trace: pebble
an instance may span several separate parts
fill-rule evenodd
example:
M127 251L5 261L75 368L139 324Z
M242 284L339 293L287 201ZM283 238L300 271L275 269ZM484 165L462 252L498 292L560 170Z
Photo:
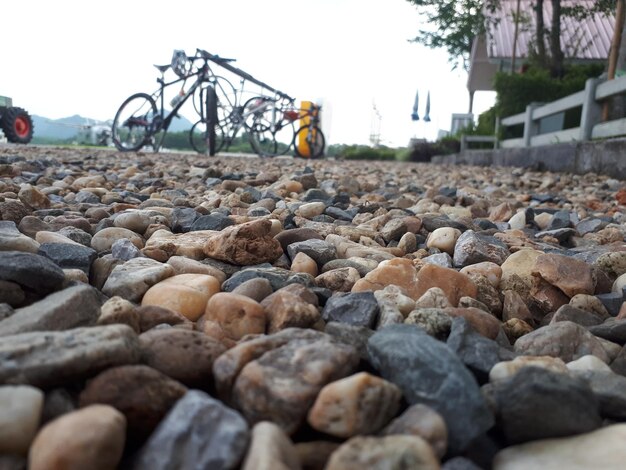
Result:
M26 455L39 428L44 400L44 395L42 391L34 387L26 385L5 385L0 387L0 454L11 454Z
M422 404L417 404L409 407L399 416L392 421L383 429L382 434L387 435L403 434L404 435L414 435L422 438L430 444L438 457L442 459L447 449L448 434L445 422L441 415L431 408Z
M436 248L449 254L450 255L454 254L455 246L457 240L461 235L461 231L455 228L449 227L440 227L431 232L427 240L427 244L428 248Z
M217 293L210 298L206 305L205 314L205 321L212 322L229 338L233 340L238 340L249 334L261 334L265 332L267 321L267 315L262 305L249 297L232 293Z
M121 459L124 447L126 435L126 420L124 415L111 406L98 404L89 406L66 414L47 424L37 435L30 449L29 456L29 469L36 470L46 470L52 468L88 468L96 470L105 470L116 468Z
M318 306L318 299L314 292L306 287L299 284L290 284L265 297L260 303L266 313L267 319L267 332L270 334L290 327L307 328L311 328L322 318Z
M301 466L299 456L295 447L289 438L280 427L269 421L263 421L258 423L252 428L250 445L242 466L242 470L301 470Z
M338 437L347 438L362 434L374 434L389 422L399 409L402 393L397 386L385 380L365 372L362 372L331 383L322 388L308 414L308 422L316 430Z
M143 296L141 302L142 306L149 305L153 305L169 309L180 313L190 320L195 321L205 312L207 304L213 295L217 294L220 290L220 284L218 280L212 276L203 274L179 274L159 282L148 289Z
M566 468L573 470L586 470L590 468L617 469L623 467L624 460L626 453L621 444L626 437L626 424L615 424L591 432L557 439L545 439L509 447L499 452L494 459L494 470L525 470L531 468L541 468L547 470L555 470Z
M162 373L145 365L130 365L111 368L99 374L88 382L79 399L81 408L96 404L110 405L123 414L126 418L128 438L132 442L143 442L154 430L170 409L187 391L186 387Z
M175 328L153 329L144 333L139 336L139 343L142 357L145 364L175 380L189 387L206 388L213 383L212 367L214 362L226 349L220 342L198 331Z
M396 464L404 456L417 468L497 468L503 454L508 464L531 469L524 455L506 456L521 442L556 435L565 442L614 428L612 422L626 419L626 313L624 293L626 266L626 209L622 182L595 174L574 175L495 167L442 166L396 162L280 159L260 160L219 156L209 164L202 156L180 153L175 160L160 154L119 153L106 149L63 149L8 145L0 149L0 389L33 385L47 391L43 413L37 400L20 402L24 429L22 448L11 460L1 448L0 466L23 469L37 428L76 413L77 397L101 395L125 413L126 437L118 438L125 460L106 465L142 468L371 468ZM600 468L619 445L592 440L593 449L578 457L584 468ZM576 468L568 459L581 445L569 452L549 454L553 468ZM80 461L74 468L98 468L98 463ZM344 410L335 421L332 409ZM201 434L203 446L193 444Z
M417 436L392 435L384 437L372 437L360 436L350 439L335 451L330 458L325 470L357 470L365 468L417 468L425 470L438 470L440 466L439 461L430 445L424 440Z

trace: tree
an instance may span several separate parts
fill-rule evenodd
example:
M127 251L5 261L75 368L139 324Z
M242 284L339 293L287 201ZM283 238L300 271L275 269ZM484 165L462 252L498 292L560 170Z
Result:
M475 37L485 32L485 25L486 19L483 13L483 3L488 9L493 9L499 0L435 0L406 0L416 6L420 12L426 16L427 23L433 27L426 29L421 29L413 41L420 43L432 48L445 48L449 55L449 59L455 69L460 65L468 71L472 45Z
M467 71L474 37L485 33L487 23L490 19L490 14L497 11L504 0L406 0L416 6L419 11L426 16L429 28L420 30L414 41L432 48L445 48L454 67L461 65ZM580 21L597 12L611 13L615 10L616 0L597 0L591 8L576 3L559 0L551 0L553 14L548 27L546 26L543 11L544 0L535 0L533 6L535 13L536 27L534 44L530 46L534 49L536 61L540 67L548 69L553 77L562 77L565 57L560 42L562 17L571 17Z

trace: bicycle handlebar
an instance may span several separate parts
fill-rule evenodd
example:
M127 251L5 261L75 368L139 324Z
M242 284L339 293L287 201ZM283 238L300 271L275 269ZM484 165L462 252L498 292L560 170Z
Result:
M217 55L214 55L205 50L198 48L195 53L205 60L209 60L221 66L242 78L256 84L273 92L281 98L287 99L290 101L295 101L295 99L280 91L255 78L251 75L244 71L229 64L228 62L234 61L236 59L228 59L222 58Z

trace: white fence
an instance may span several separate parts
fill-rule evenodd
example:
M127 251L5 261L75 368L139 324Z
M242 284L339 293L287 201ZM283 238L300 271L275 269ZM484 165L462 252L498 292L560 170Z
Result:
M580 141L621 136L626 135L626 118L602 122L602 106L604 101L613 96L624 94L626 90L626 76L608 81L603 81L599 79L588 79L584 90L547 104L532 103L528 105L525 112L501 119L500 127L505 128L523 124L523 137L503 140L496 144L501 148L528 147L546 145L563 142ZM581 119L578 127L546 133L540 133L540 120L578 107L582 107Z

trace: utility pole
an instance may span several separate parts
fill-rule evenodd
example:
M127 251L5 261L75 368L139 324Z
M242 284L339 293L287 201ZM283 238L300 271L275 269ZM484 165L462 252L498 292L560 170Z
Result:
M614 31L609 58L607 80L612 80L615 78L620 52L622 40L622 35L625 23L626 13L626 0L618 0L615 18L615 24ZM609 120L611 104L610 99L604 102L602 117L602 120L605 121Z

